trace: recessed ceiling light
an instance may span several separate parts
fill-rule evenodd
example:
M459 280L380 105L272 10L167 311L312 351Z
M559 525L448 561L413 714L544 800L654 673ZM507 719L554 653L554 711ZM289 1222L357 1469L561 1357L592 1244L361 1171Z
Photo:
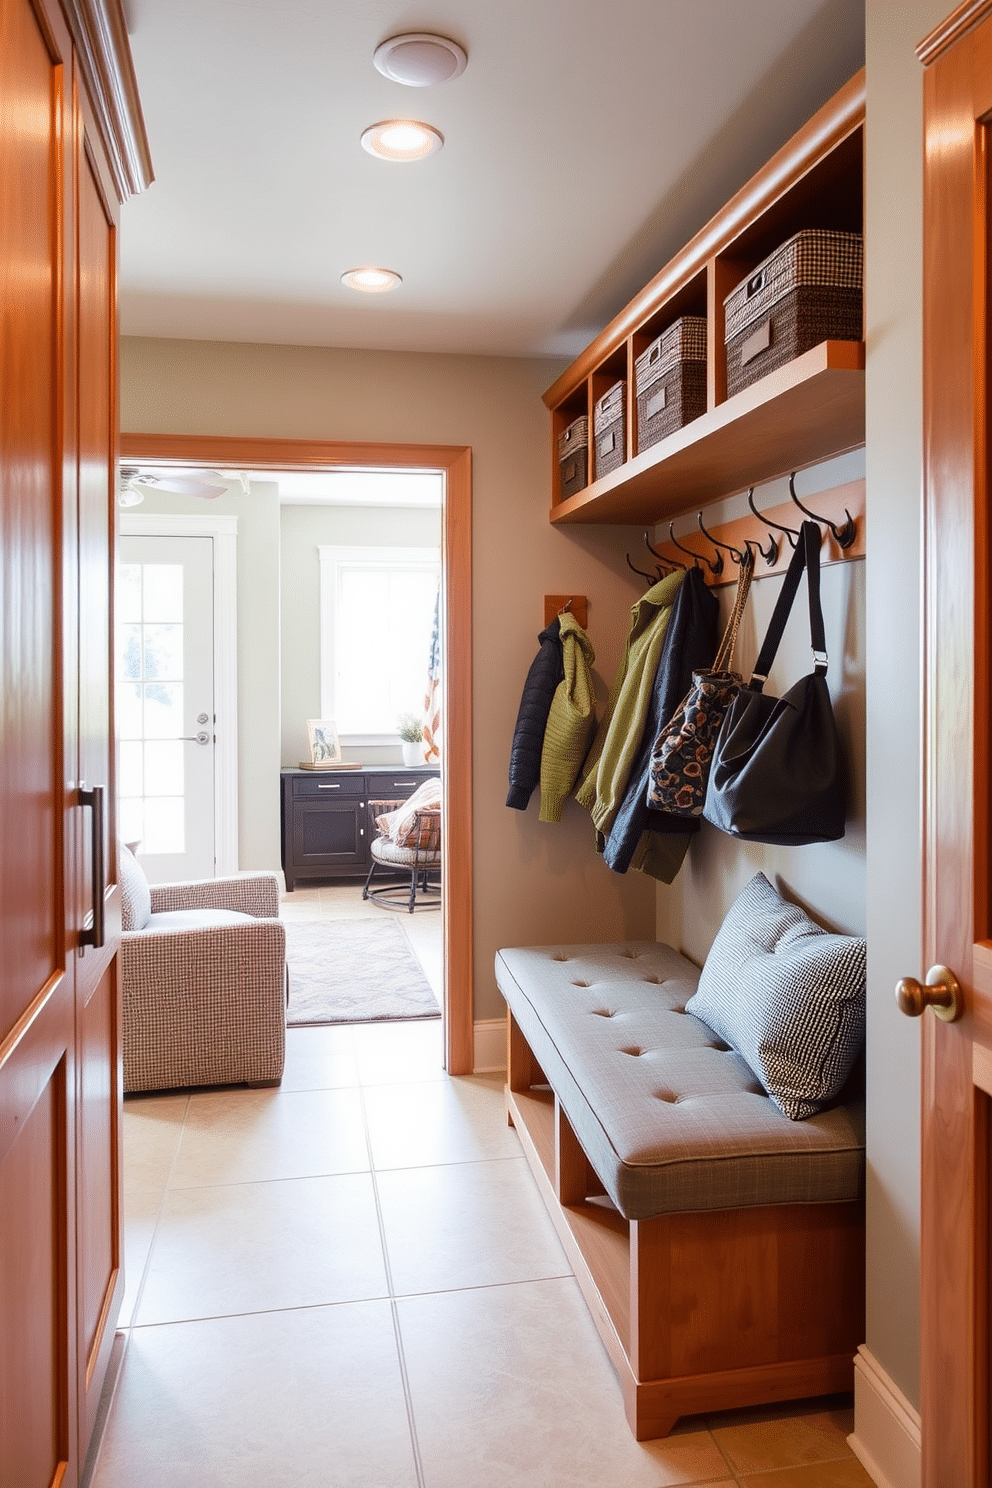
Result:
M447 38L429 33L407 33L392 37L380 44L373 56L374 65L387 78L409 86L429 86L446 82L460 75L467 63L467 55L459 44Z
M362 133L361 142L364 149L379 158L399 162L410 162L420 160L437 152L443 145L443 135L431 126L414 120L386 120L371 126Z
M341 282L353 289L369 293L381 293L392 289L402 282L401 276L394 271L378 267L360 267L341 274Z

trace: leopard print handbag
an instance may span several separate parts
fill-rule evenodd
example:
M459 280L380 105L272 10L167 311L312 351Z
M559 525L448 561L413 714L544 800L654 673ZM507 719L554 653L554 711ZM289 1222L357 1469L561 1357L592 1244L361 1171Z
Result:
M652 751L647 798L649 807L672 815L697 818L702 815L714 745L727 709L743 684L743 676L730 668L754 570L753 552L745 546L739 573L735 603L711 669L693 671L690 690L671 719L660 730Z

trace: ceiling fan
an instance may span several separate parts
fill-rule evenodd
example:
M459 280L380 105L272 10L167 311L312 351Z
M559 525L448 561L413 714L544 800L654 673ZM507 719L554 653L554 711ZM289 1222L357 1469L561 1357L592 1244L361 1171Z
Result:
M190 495L213 500L229 491L229 483L218 471L209 469L163 468L161 474L147 467L121 465L120 470L119 504L123 507L130 507L141 503L147 490L155 490L165 494Z

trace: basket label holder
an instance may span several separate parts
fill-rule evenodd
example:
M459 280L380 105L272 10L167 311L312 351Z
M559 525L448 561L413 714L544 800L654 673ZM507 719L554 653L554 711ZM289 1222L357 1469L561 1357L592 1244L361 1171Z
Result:
M763 351L771 345L772 339L772 323L770 317L744 341L741 347L741 367L745 366Z

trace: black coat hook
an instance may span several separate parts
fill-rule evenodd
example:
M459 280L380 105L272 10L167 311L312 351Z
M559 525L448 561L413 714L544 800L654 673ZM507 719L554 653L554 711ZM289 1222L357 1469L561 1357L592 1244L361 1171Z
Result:
M676 538L674 532L674 522L670 521L669 525L670 541L680 551L693 558L695 567L700 567L700 560L701 556L712 576L716 577L722 574L724 563L722 554L718 552L715 559L711 559L684 546Z
M651 554L663 564L686 571L686 565L668 555L662 553L654 548L649 539L649 534L645 530L644 537L645 546Z
M626 554L626 561L628 566L633 572L647 581L652 586L658 582L659 576L657 570L654 575L649 574L635 566L632 561L629 554Z
M751 511L765 526L785 533L790 546L794 550L799 536L799 531L773 521L764 514L759 512L754 503L753 495L754 487L749 490L747 500Z
M818 516L806 507L797 497L794 484L795 478L795 471L790 475L789 486L791 499L804 514L822 525L826 525L830 530L835 540L842 549L846 549L854 543L856 538L856 525L849 511L845 508L846 523L842 529L829 520Z
M747 538L744 543L750 551L753 547L764 560L767 566L772 567L776 563L778 556L778 541L769 533L769 545L766 551L757 539Z
M697 515L697 520L700 531L717 549L724 549L730 553L734 562L739 565L745 560L742 552L733 546L720 542L707 530L703 523L701 510Z

